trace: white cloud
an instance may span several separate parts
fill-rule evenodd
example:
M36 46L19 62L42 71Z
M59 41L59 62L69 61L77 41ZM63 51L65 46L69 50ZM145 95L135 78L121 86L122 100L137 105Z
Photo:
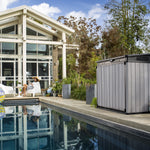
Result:
M93 6L91 10L89 10L88 15L90 17L97 19L101 17L105 12L106 11L102 8L100 4L95 4L97 5Z
M87 14L81 11L73 11L67 14L66 13L66 17L73 16L78 18L83 17L91 18L96 19L98 24L102 26L103 26L104 22L104 19L106 19L110 16L106 13L108 12L105 10L104 9L100 4L95 4L97 5L93 5L91 9L89 10Z
M52 17L56 14L60 13L61 11L59 8L51 6L48 6L50 5L46 3L42 3L38 5L33 5L32 8L44 14Z
M0 11L4 11L4 10L8 9L8 6L13 3L17 1L18 0L0 0Z
M69 13L65 16L67 17L72 16L79 18L82 17L86 17L85 13L84 13L81 11L73 11Z

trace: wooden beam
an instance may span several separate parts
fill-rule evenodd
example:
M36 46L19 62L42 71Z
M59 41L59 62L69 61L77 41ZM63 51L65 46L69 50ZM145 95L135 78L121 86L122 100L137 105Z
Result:
M0 42L4 42L13 43L22 43L23 42L22 39L8 39L0 38Z
M40 12L36 12L35 10L28 9L28 16L29 16L37 20L38 21L39 21L51 27L53 27L53 28L58 30L59 31L63 32L69 35L71 35L74 31L74 30L68 27L61 23L60 23L57 21L44 15L39 13Z
M26 84L26 44L27 46L26 41L26 16L27 10L25 7L23 10L23 15L22 19L23 25L23 84Z
M63 42L62 55L62 61L63 75L63 79L67 77L66 68L66 35L63 31L62 36Z
M6 54L0 54L0 58L18 58L18 55ZM7 61L8 61L8 60L7 59Z
M52 35L48 34L49 33L44 32L40 29L38 29L35 27L28 24L27 23L27 27L40 33L52 39Z
M16 21L6 24L0 25L0 29L6 28L11 26L19 24L18 23L18 21Z
M26 58L29 59L34 59L32 58L37 59L52 59L52 56L41 56L35 55L37 56L33 55L27 55Z
M0 38L5 38L18 39L20 37L16 34L0 34Z
M54 35L58 37L58 35L56 31L50 29L42 24L39 23L35 21L28 18L27 19L27 23L30 25L32 25L37 28L47 33Z
M27 39L31 40L29 39L34 40L50 40L52 39L44 36L35 36L27 35Z
M63 42L55 41L40 41L30 40L25 41L28 43L35 44L40 44L53 45L63 45Z
M18 11L20 12L15 12L11 14L8 14L0 15L0 20L4 20L10 18L22 15L22 11Z
M12 26L8 24L17 23L18 21L18 17L14 17L12 18L11 18L0 21L0 28L2 28L2 26L10 26ZM4 28L5 27L3 27L3 28Z

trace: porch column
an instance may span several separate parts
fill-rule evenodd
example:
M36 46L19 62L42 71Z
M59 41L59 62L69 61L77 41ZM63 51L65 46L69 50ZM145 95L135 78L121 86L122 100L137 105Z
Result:
M64 120L63 124L64 136L64 146L65 150L69 149L68 148L68 142L67 133L68 129L67 131L67 126Z
M25 8L23 11L23 84L26 84L26 15L27 11Z
M63 31L62 36L63 43L62 54L62 63L63 75L63 79L67 77L66 74L66 35Z
M58 47L54 46L53 47L53 55L52 53L53 57L52 55L53 61L53 79L54 81L58 80Z
M17 69L18 73L18 82L22 82L22 72L21 59L21 55L22 51L21 53L22 49L22 44L20 43L18 43L18 71ZM20 39L22 35L22 29L21 18L19 19L18 28L18 33Z

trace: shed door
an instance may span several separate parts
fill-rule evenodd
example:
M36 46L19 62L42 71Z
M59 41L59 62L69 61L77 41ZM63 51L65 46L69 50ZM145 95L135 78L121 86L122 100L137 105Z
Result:
M98 106L104 107L106 108L110 108L118 110L125 111L125 86L124 69L124 62L119 62L121 63L116 63L102 64L104 65L98 64L97 71L97 79L98 95L97 93L98 99Z
M149 78L150 72L150 64L146 63L137 63L131 62L127 64L128 68L127 81L127 99L126 101L127 113L147 112L148 112L149 98L150 88L149 90L150 76Z

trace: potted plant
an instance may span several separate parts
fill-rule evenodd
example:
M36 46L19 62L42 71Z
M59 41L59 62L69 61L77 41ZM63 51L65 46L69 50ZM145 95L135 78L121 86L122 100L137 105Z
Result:
M58 96L56 95L61 96L62 90L62 86L61 82L56 81L53 85L52 89L53 91L53 96Z
M56 83L54 83L52 88L53 92L53 96L56 97L57 87L56 88Z
M69 79L63 79L62 86L62 94L63 98L66 98L67 99L71 97L71 80Z
M62 97L62 84L63 83L59 82L57 84L58 96L61 97Z

